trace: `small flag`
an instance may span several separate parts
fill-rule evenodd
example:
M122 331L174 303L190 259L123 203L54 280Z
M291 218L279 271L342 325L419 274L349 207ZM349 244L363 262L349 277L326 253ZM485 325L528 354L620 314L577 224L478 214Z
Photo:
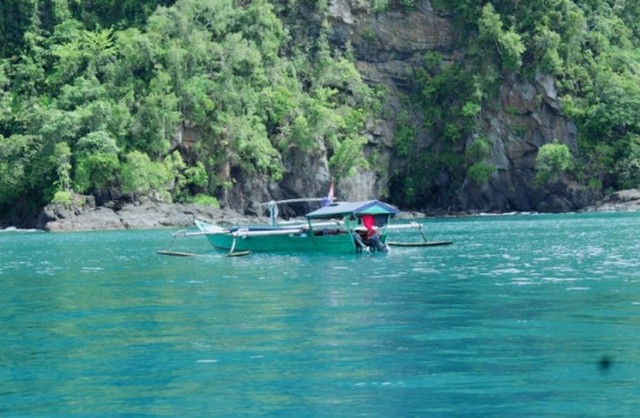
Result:
M335 200L334 191L334 187L333 182L332 182L329 189L328 194L325 198L322 199L321 203L321 207L325 207L330 205Z

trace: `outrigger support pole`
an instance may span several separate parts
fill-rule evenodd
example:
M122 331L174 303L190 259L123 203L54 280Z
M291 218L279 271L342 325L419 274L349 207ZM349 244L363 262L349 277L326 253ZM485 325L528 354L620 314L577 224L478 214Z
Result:
M248 250L235 252L236 243L238 238L238 235L233 235L233 240L232 245L228 254L226 255L229 257L233 257L244 256L248 255L252 252Z
M229 252L229 255L233 254L233 252L234 252L237 240L237 235L234 235L233 238L232 245Z
M421 235L424 241L424 242L428 242L427 238L423 231L423 225L421 224L420 223L418 228Z
M453 243L453 241L428 241L426 236L423 231L423 225L419 223L415 222L411 222L407 224L393 225L388 225L388 229L391 230L407 229L411 228L418 229L423 239L423 242L397 242L387 241L387 245L393 246L410 247L427 247L436 246L449 245Z

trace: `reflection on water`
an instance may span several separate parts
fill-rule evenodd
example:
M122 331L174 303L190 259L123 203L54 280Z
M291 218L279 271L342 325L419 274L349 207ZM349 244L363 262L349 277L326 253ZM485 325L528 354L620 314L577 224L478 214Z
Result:
M170 243L170 232L159 231L0 235L0 318L3 324L3 343L0 347L0 412L1 416L140 415L433 416L633 416L638 407L638 311L640 307L638 214L610 214L602 215L551 215L425 220L430 239L454 239L452 247L398 248L387 255L258 255L233 259L210 250L203 238L180 242L183 250L202 254L191 258L165 257L155 254Z

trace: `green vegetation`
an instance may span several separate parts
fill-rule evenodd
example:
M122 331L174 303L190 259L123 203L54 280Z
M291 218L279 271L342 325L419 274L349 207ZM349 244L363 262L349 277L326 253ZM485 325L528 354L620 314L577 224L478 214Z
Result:
M536 159L536 174L535 185L539 187L550 181L557 181L565 173L569 172L574 166L574 162L573 157L567 145L554 142L542 146L539 150Z
M218 206L217 195L243 175L261 176L278 182L284 174L283 160L294 150L311 153L327 149L334 177L349 175L356 166L368 166L362 150L364 122L380 109L376 93L363 82L352 61L343 53L330 47L327 37L328 25L321 25L319 32L295 47L284 19L298 5L261 0L245 3L228 0L128 1L6 0L0 14L0 212L36 213L43 205L51 201L68 204L74 193L109 195L116 190L136 200L144 195L167 201L201 202ZM304 7L322 17L326 5L310 3ZM290 30L297 30L294 24L301 16L289 17ZM185 144L180 139L187 135L198 140Z
M123 193L133 199L149 196L167 201L198 202L214 205L239 178L250 176L277 181L283 177L287 160L293 153L316 155L326 150L334 179L351 175L357 167L370 168L375 155L365 158L365 122L381 115L381 92L365 83L355 67L351 45L334 46L329 43L328 3L324 1L282 0L239 2L232 0L101 0L86 2L66 0L4 0L0 9L0 217L9 213L36 214L44 204L53 201L68 205L77 193L107 196ZM437 51L426 53L421 66L410 70L411 89L402 115L390 115L397 123L389 188L393 202L404 207L443 203L468 179L481 184L495 174L480 122L482 110L496 110L496 93L504 79L531 80L537 72L554 76L566 115L578 124L578 151L569 170L583 184L603 191L638 186L640 176L640 6L631 1L597 0L552 0L510 1L432 0L433 7L450 15L459 36L457 59ZM538 160L539 181L566 171L563 143L568 139L558 137L558 143L541 148ZM358 11L408 13L418 5L414 0L356 1ZM373 43L371 28L362 35Z
M397 166L392 179L395 202L409 206L435 202L458 189L465 178L478 182L487 181L495 170L480 158L472 162L452 157L465 155L474 143L472 139L483 134L472 109L496 110L497 89L502 79L532 80L536 73L552 75L561 96L565 115L576 123L578 128L578 154L573 156L574 166L571 172L575 179L592 188L607 191L640 186L640 157L638 145L640 130L640 9L636 2L605 0L535 0L529 1L493 0L486 2L463 0L432 0L433 8L447 11L452 17L459 37L458 45L464 45L464 57L452 60L437 53L426 54L422 68L415 69L415 82L409 101L421 104L412 120L419 120L417 128L426 129L433 142L425 147L424 136L408 140L405 133L410 129L403 125L395 143L395 157L401 160L409 149L414 153ZM541 151L537 185L548 174L559 174L553 170L566 168L552 166L543 169L546 152L556 146ZM514 126L514 134L522 135L520 128ZM565 143L569 138L558 138L559 143Z
M486 138L478 138L467 147L465 156L468 163L467 173L470 180L477 184L482 184L487 182L496 171L496 167L492 164L485 161L490 155L491 146Z
M411 137L411 132L417 132L417 128L412 130L411 125L415 123L409 114L405 115L406 121L399 120L400 129L394 140L395 157L405 161L403 169L398 169L391 178L392 201L407 208L417 206L424 202L437 202L448 197L462 184L467 173L463 145L466 139L476 132L482 97L481 88L475 75L468 69L445 62L442 55L436 51L425 54L422 67L416 70L415 75L414 98L410 101L419 108L411 108L411 113L421 112L421 128L431 132L436 141L427 149L417 142L418 136Z

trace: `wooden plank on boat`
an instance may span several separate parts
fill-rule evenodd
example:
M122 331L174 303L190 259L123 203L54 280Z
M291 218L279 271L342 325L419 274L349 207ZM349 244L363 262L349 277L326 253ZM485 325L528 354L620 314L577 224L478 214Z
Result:
M194 253L183 252L168 250L158 250L157 253L161 255L175 256L180 257L186 257L199 255Z
M298 234L306 232L306 228L298 227L291 228L284 228L261 230L250 230L245 228L239 229L230 233L231 236L236 237L245 237L266 236L287 235Z
M440 246L449 245L453 243L453 241L427 241L425 242L387 242L388 246L411 247L421 247Z

